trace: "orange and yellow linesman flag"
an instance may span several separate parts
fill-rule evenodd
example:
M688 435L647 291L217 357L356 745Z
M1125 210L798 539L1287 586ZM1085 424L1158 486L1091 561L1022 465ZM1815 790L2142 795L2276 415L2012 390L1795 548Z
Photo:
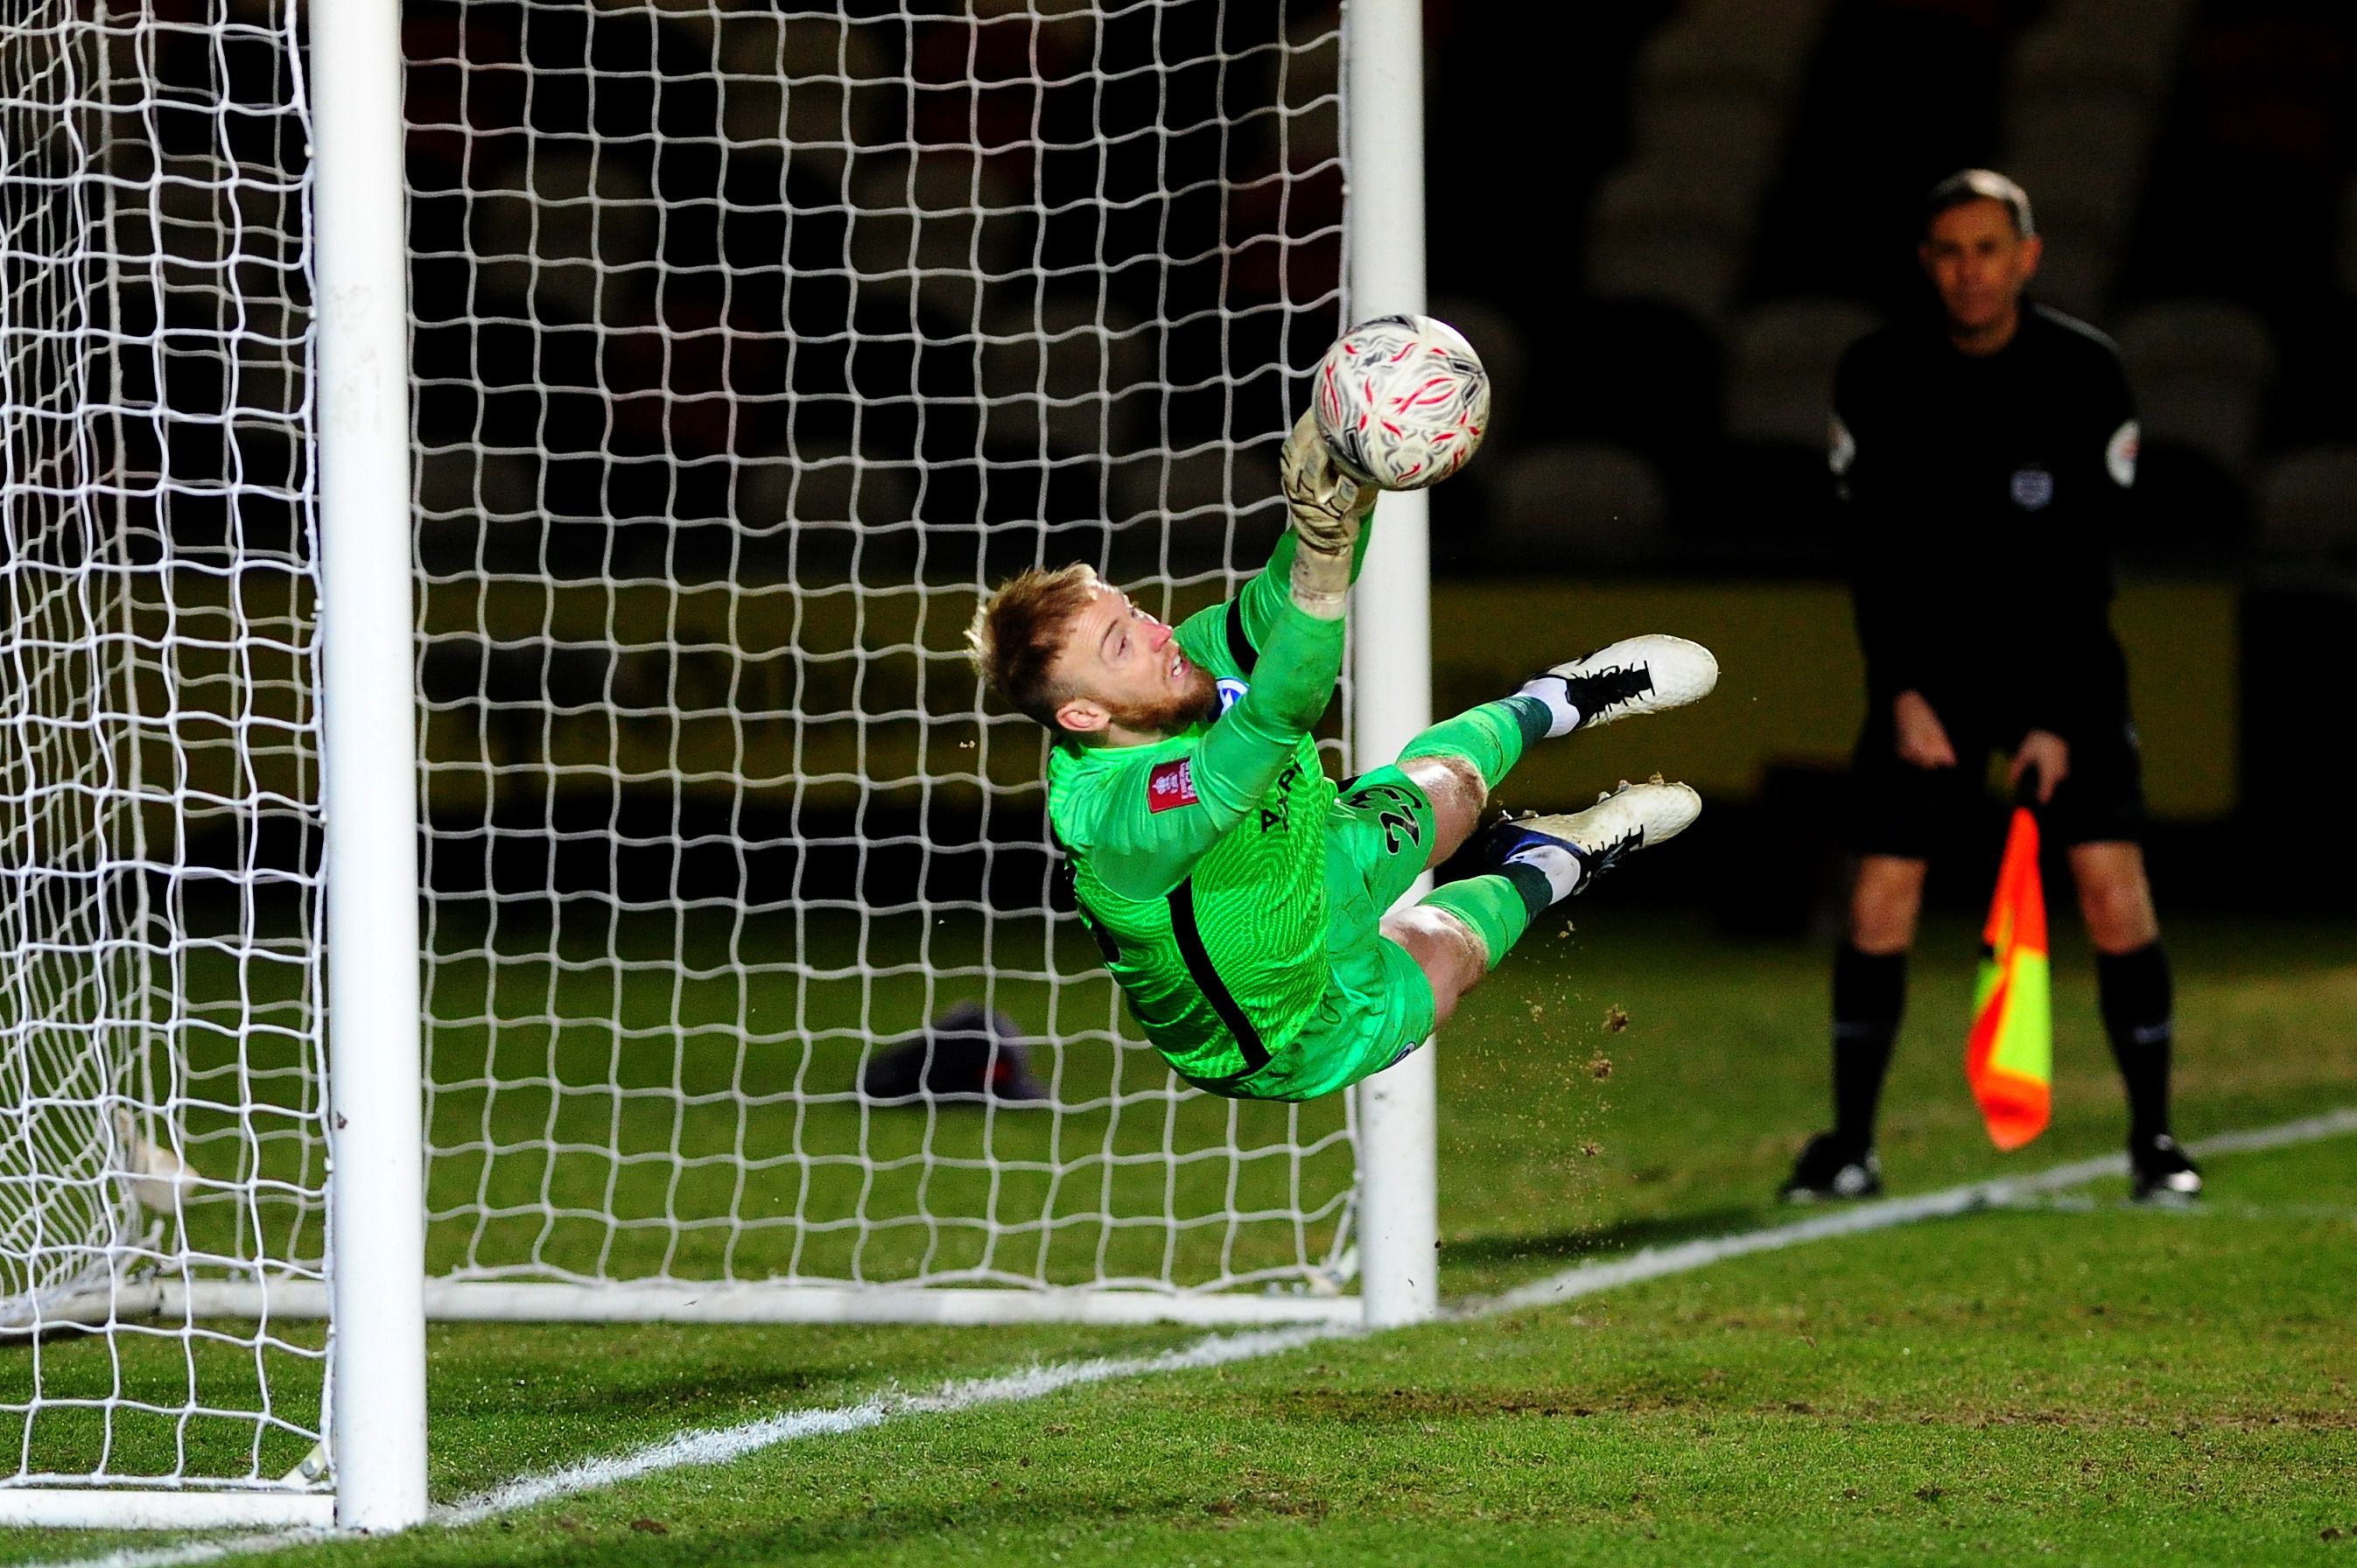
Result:
M2036 1138L2050 1123L2051 1075L2051 1001L2046 912L2039 864L2039 830L2034 812L2019 805L2015 809L1986 923L1965 1064L1967 1077L1993 1142L2003 1151L2018 1148Z

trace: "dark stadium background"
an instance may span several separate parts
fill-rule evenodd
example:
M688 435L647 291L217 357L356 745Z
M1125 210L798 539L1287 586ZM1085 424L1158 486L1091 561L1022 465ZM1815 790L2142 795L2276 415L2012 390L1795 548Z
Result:
M1731 927L1764 933L1821 926L1835 870L1840 757L1862 698L1839 599L1820 445L1832 361L1857 330L1927 303L1910 254L1917 196L1958 166L2006 167L2029 186L2049 241L2047 296L2118 337L2145 415L2143 517L2121 544L2139 711L2154 748L2156 872L2165 905L2336 907L2357 863L2357 822L2328 797L2357 645L2357 7L2319 0L1772 0L1539 6L1440 0L1426 5L1430 300L1484 351L1500 389L1493 438L1471 469L1434 494L1437 699L1477 700L1521 662L1701 609L1734 655L1720 703L1665 736L1658 766L1703 768L1713 805L1692 845L1620 896L1711 901ZM473 575L971 585L1035 560L1098 559L1130 579L1220 567L1221 532L1162 533L1125 467L1214 495L1224 449L1166 464L1160 449L1265 429L1268 443L1232 456L1253 510L1240 553L1273 529L1274 441L1331 325L1284 304L1330 299L1340 274L1340 169L1317 117L1220 123L1224 59L1330 20L1330 0L1181 0L1110 6L1089 47L1103 70L1150 67L1155 92L1101 92L1017 7L944 4L909 23L861 29L875 85L844 111L863 140L924 146L912 174L1005 208L952 243L1046 268L1040 316L1056 322L1167 316L1154 356L1104 366L1111 464L990 423L975 392L1037 378L979 355L963 301L846 277L845 199L867 165L717 144L710 44L666 20L577 7L414 0L404 10L416 345L428 738L460 725L510 762L487 820L462 768L429 779L438 889L803 890L1038 894L1045 876L1034 806L1002 798L986 841L967 792L936 791L921 822L906 798L737 796L714 782L566 795L532 781L552 723L656 723L671 693L731 681L730 660L622 659L539 637L465 636ZM218 366L162 338L146 375L178 410L219 406ZM187 476L235 456L197 420L172 461ZM193 499L169 523L183 552L231 525ZM200 82L216 66L190 34L155 65ZM1158 182L1165 199L1107 207L1095 192ZM1644 766L1616 730L1593 767ZM855 3L784 8L813 17L883 16ZM1209 231L1222 242L1174 257L1168 235ZM994 153L1032 140L1013 186ZM554 249L601 267L523 265ZM250 542L273 525L258 504L241 521ZM1967 903L1980 872L1943 882Z
M2137 528L2119 543L2126 582L2212 585L2232 596L2240 628L2212 655L2234 663L2238 713L2200 744L2233 749L2230 806L2156 823L2153 846L2163 900L2339 906L2357 834L2306 807L2338 732L2357 650L2357 8L2326 0L2140 0L2061 6L2009 0L1844 0L1824 6L1770 4L1534 8L1463 3L1427 5L1432 286L1437 310L1461 314L1505 379L1498 442L1466 485L1438 494L1440 571L1480 575L1555 555L1565 570L1806 578L1834 571L1819 443L1833 355L1861 326L1929 306L1910 253L1919 196L1941 176L1970 164L2003 167L2028 185L2048 240L2047 275L2033 291L2120 339L2146 427ZM2164 682L2145 679L2136 693L2147 734L2201 721ZM2281 833L2303 843L2297 871L2251 851ZM1793 778L1776 810L1808 811L1826 789ZM1501 224L1556 239L1498 245Z
M1910 250L1918 194L1964 164L2006 166L2029 184L2050 246L2046 295L2120 337L2145 413L2144 518L2121 550L2129 581L2207 585L2232 602L2231 626L2189 656L2233 669L2190 695L2140 683L2147 729L2183 726L2224 788L2156 824L2154 849L2165 899L2318 901L2357 849L2347 818L2299 821L2301 867L2244 851L2285 831L2305 807L2357 651L2357 12L2322 0L2128 0L2095 8L1981 0L1536 6L1436 1L1426 6L1431 299L1483 349L1500 382L1495 437L1473 470L1435 494L1436 592L1512 577L1534 654L1551 650L1552 583L1741 584L1766 641L1835 576L1819 444L1833 357L1865 325L1925 306ZM846 239L821 168L732 154L724 172L697 132L718 113L676 38L633 17L427 2L407 8L425 570L482 563L596 575L747 571L849 579L853 530L748 531L726 459L813 447L903 458L922 479L915 529L859 539L861 581L993 578L1032 559L1100 558L1134 575L1163 566L1138 530L1110 529L1093 470L996 446L971 409L973 345L910 329L908 302L834 278ZM1036 167L1045 222L1009 239L1053 270L1129 254L1101 278L1105 306L1178 317L1151 378L1203 388L1155 403L1114 396L1107 415L1137 446L1284 423L1287 385L1320 344L1277 338L1254 302L1314 298L1334 286L1340 183L1327 147L1279 145L1265 121L1169 142L1160 184L1183 195L1104 215L1083 199L1157 150L1151 138L1049 153ZM1212 62L1328 9L1182 0L1111 9L1100 64L1166 62L1153 95L1108 95L1028 57L1029 29L972 25L961 5L909 27L876 30L915 88L874 110L925 144L1071 140L1207 113L1223 80ZM1820 920L1826 877L1791 874L1834 856L1839 768L1824 736L1780 751L1770 722L1684 860L1655 874L1656 896L1713 900L1732 925L1770 932ZM678 129L677 140L612 138L597 177L619 198L732 191L743 207L683 202L636 231L610 223L596 241L608 261L665 263L609 275L622 295L568 300L465 259L458 225L483 222L482 193L522 184L500 125L555 134ZM553 852L558 885L638 874L652 887L787 873L781 849L754 865L731 844L793 836L738 800L680 861L657 845L692 799L639 801L511 802L519 829L485 854L438 855L436 875L546 884ZM922 830L884 806L830 826L804 820L797 870L811 888L924 876L943 895L990 871L1024 897L1039 871L1024 854L988 855L941 803ZM543 670L531 653L441 644L426 665L429 696L549 681L594 695L611 671ZM1852 704L1853 671L1781 668L1759 699ZM498 492L500 464L553 521L481 520L436 498ZM1168 265L1166 233L1221 222L1229 252ZM552 456L534 474L482 449L538 445ZM1089 313L1099 279L1078 270L1052 282ZM1441 700L1481 693L1451 675L1439 643ZM1283 203L1265 177L1284 164L1304 173ZM1262 362L1271 372L1222 387L1221 367ZM534 81L482 68L530 53ZM992 835L1029 836L1004 806ZM1168 565L1205 570L1180 538ZM778 287L781 257L813 274Z

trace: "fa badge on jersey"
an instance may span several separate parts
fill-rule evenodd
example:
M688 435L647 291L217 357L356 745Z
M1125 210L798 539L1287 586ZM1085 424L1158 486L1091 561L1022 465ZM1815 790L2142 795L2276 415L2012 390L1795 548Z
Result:
M1147 787L1149 814L1200 802L1191 775L1191 759L1178 758L1158 764L1150 769Z
M2044 509L2052 499L2054 489L2054 478L2051 473L2044 468L2032 467L2016 470L2011 477L2010 487L2011 498L2017 506L2028 512Z
M1219 678L1216 682L1221 714L1224 714L1241 701L1248 690L1248 683L1233 678Z

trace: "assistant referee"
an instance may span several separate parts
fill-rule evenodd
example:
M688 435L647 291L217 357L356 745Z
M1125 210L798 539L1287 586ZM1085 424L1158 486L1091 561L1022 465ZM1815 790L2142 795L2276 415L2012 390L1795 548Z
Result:
M2139 842L2144 815L2138 752L2122 652L2109 625L2111 540L2129 519L2139 431L2116 348L2087 325L2023 297L2042 250L2026 193L2005 176L1973 168L1943 179L1927 197L1919 254L1940 302L1941 316L1870 333L1849 348L1837 373L1830 458L1842 504L1870 701L1854 760L1853 846L1861 856L1833 984L1834 1127L1807 1144L1781 1193L1793 1201L1869 1196L1881 1188L1874 1135L1877 1107L1903 1009L1907 956L1916 933L1929 854L1943 827L1979 800L1991 750L2007 754L2009 784L2033 789L2047 840L2063 844L2097 961L2101 1011L2127 1094L2135 1197L2188 1198L2201 1190L2201 1176L2169 1133L2171 983Z

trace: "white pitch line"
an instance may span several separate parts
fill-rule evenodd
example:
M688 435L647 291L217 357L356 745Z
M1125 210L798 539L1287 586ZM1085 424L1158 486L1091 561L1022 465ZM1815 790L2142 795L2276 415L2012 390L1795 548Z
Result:
M2199 1202L2144 1207L2147 1212L2190 1222L2248 1220L2311 1220L2357 1224L2357 1206L2292 1203L2247 1203L2205 1198ZM2107 1210L2130 1211L2140 1207L2126 1197L2100 1200L2091 1196L2062 1194L2044 1196L2023 1196L1994 1207L2022 1212L2092 1213Z
M2125 1153L2069 1163L2030 1175L1972 1183L1924 1195L1858 1205L1781 1226L1642 1250L1625 1258L1585 1263L1469 1306L1469 1314L1481 1315L1542 1305L1706 1267L1726 1260L2016 1203L2029 1196L2065 1190L2127 1169ZM2220 1134L2190 1146L2200 1155L2259 1151L2357 1133L2357 1108L2345 1108L2320 1115L2273 1126Z
M808 1437L842 1434L911 1416L952 1413L983 1406L1028 1402L1073 1387L1171 1372L1209 1369L1275 1355L1325 1339L1363 1334L1357 1326L1317 1324L1211 1336L1187 1347L1144 1356L1098 1359L1039 1366L999 1376L951 1381L927 1392L888 1391L849 1406L788 1412L728 1428L690 1430L627 1454L586 1462L538 1476L525 1477L430 1510L428 1524L455 1528L676 1467L721 1465L762 1449ZM285 1548L353 1538L350 1531L300 1530L164 1547L129 1550L64 1563L31 1564L26 1568L173 1568Z
M887 1392L849 1406L784 1413L733 1427L687 1431L639 1450L520 1479L432 1510L428 1523L455 1528L673 1468L723 1464L779 1444L862 1430L909 1416L952 1413L982 1406L1028 1402L1066 1389L1122 1379L1229 1365L1367 1332L1353 1325L1308 1325L1277 1329L1214 1335L1181 1348L1147 1356L1096 1359L943 1384L931 1393ZM1964 1213L2072 1187L2126 1169L2124 1154L2072 1162L2028 1176L1968 1184L1926 1195L1868 1204L1770 1229L1645 1250L1624 1259L1583 1264L1551 1277L1456 1309L1454 1316L1480 1317L1584 1296L1622 1285L1701 1269L1728 1259ZM350 1537L346 1531L303 1530L113 1553L26 1568L173 1568ZM2290 1122L2214 1136L2190 1146L2200 1155L2260 1151L2357 1133L2357 1107Z
M687 1432L630 1454L584 1463L540 1477L527 1477L432 1511L431 1522L454 1527L677 1466L720 1465L755 1451L804 1437L857 1431L909 1415L951 1413L985 1405L1028 1402L1068 1388L1126 1378L1216 1367L1286 1351L1323 1338L1361 1332L1354 1326L1315 1325L1211 1337L1183 1348L1142 1357L1113 1358L1037 1367L1012 1374L946 1383L933 1393L886 1393L849 1407L793 1412L734 1427Z

